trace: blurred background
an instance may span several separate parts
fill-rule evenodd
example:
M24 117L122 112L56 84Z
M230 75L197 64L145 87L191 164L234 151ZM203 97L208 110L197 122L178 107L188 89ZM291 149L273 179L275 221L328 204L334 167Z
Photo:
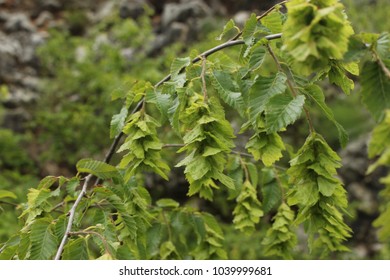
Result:
M239 27L253 13L260 14L279 1L221 0L83 0L0 0L0 190L10 190L16 194L16 198L0 199L0 244L8 239L18 228L18 205L26 201L27 189L36 186L40 179L48 175L75 176L74 166L79 159L87 157L102 159L110 144L109 127L111 116L120 110L121 103L111 102L111 93L120 86L142 79L156 83L169 72L170 63L174 57L186 56L194 49L202 51L219 44L215 39L228 19L233 18ZM336 118L347 130L350 136L349 146L341 151L337 139L337 130L316 111L311 112L317 129L336 150L340 150L344 166L339 172L349 193L352 217L347 221L355 231L349 245L354 250L342 257L357 259L390 258L390 249L378 242L372 222L378 215L378 193L381 189L378 179L386 170L380 170L367 177L365 173L367 166L366 143L374 122L360 102L359 84L356 80L355 90L348 98L336 87L325 82L321 85L326 89L327 100L334 111ZM390 31L390 5L388 0L344 0L347 12L356 32L379 32ZM243 237L227 225L225 229L231 259L262 258L260 243L261 233ZM158 178L151 177L145 182L155 198L170 196L180 201L186 200L186 184L180 172L176 171L169 183L161 183ZM205 205L206 210L220 217L220 221L230 221L232 205L217 198L213 205ZM306 135L298 129L291 140L300 144ZM296 258L308 258L303 248Z

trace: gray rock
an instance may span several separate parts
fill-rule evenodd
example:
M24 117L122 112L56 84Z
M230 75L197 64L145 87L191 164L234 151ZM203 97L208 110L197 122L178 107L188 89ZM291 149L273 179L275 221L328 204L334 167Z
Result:
M252 14L248 11L239 11L234 15L233 19L237 26L242 27L243 27L246 21L250 18L250 14Z
M123 50L122 48L120 52L122 56L125 60L130 61L133 59L136 52L135 52L134 48L124 48Z
M150 47L147 51L148 56L149 55L155 55L160 52L162 48L175 42L179 40L184 41L186 41L188 35L189 29L188 25L182 23L176 22L175 22L168 26L165 30L165 32L158 35L156 37L154 41L150 46Z
M49 22L53 20L54 19L53 14L48 11L45 11L41 12L35 21L36 26L38 27L42 27L49 24Z
M36 29L27 15L23 13L15 13L9 15L7 20L5 24L5 30L8 32L16 32L21 31L34 32Z
M209 5L212 11L216 14L220 16L227 16L228 14L228 12L226 6L222 4L220 0L212 0L207 2Z
M92 19L92 21L98 22L107 17L113 13L115 8L115 1L109 1L105 2L101 5Z
M88 48L85 46L78 46L75 51L75 58L78 63L81 63L85 61L88 55Z
M2 23L7 22L9 17L9 13L8 13L4 11L0 11L0 23Z
M40 0L42 9L48 10L53 12L61 10L63 7L63 3L61 3L66 1L56 0Z
M6 108L16 108L20 107L25 104L30 104L34 101L38 99L38 93L34 91L28 89L22 86L9 86L9 93L10 93L7 99L3 102Z
M96 52L102 47L100 46L109 45L111 43L107 34L105 33L101 33L103 34L99 34L95 39L92 49Z
M358 210L368 215L375 215L378 210L378 206L377 194L373 192L368 188L361 183L357 182L353 182L355 183L351 183L348 187L348 190L350 195L354 196L355 199L359 200L359 203L357 207Z
M135 19L142 15L145 11L145 6L149 4L144 0L122 0L119 6L119 13L120 17L124 19L127 18L131 18Z
M21 79L20 83L23 87L24 88L25 88L32 91L37 92L39 89L40 80L36 77L28 75L26 75ZM30 98L34 99L37 97L35 93L31 95Z
M196 1L191 1L179 3L169 3L165 5L163 10L161 22L163 29L173 22L186 22L190 18L195 18L204 17L212 14L212 10L203 1L199 0L194 0Z
M2 127L13 130L14 131L22 134L25 128L24 125L27 121L31 120L31 116L25 109L21 108L15 108L17 109L7 110L7 111L3 118L3 122Z
M17 67L17 60L18 56L22 53L22 47L19 41L14 39L0 31L0 78L6 81L11 79L10 75L11 76L13 72Z

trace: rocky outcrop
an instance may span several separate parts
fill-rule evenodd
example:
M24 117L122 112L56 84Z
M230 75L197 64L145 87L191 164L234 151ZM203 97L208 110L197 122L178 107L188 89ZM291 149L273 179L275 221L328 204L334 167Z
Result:
M28 114L24 107L34 101L39 95L39 63L35 54L36 48L45 41L47 33L39 30L25 13L20 12L12 13L7 13L3 11L0 14L0 21L1 25L0 34L0 84L7 86L9 93L6 98L2 100L3 104L7 109L3 121L5 127L18 131L22 130L23 123L28 120Z

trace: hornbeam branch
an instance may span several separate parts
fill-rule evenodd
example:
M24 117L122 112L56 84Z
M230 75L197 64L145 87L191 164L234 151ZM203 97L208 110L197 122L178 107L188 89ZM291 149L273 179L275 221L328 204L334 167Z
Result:
M219 45L204 52L198 56L194 58L191 62L193 64L200 61L202 57L206 58L211 55L226 48L232 47L233 46L245 44L244 40L232 40ZM105 163L109 163L113 155L114 154L119 143L124 134L122 131L121 133L116 136L104 160ZM155 89L171 79L171 75L169 74L161 80L154 85ZM268 41L273 40L281 38L282 33L278 33L265 36ZM141 99L137 104L133 110L131 114L137 112L142 106L144 99ZM186 68L184 67L180 70L182 71Z
M88 186L90 180L92 179L93 175L89 174L85 179L82 189L71 209L68 213L69 217L66 229L55 257L55 260L59 260L63 251L64 247L71 232L73 222L77 207L81 201L81 200L86 193Z
M73 222L76 210L83 197L86 193L89 182L93 177L92 173L85 178L85 181L82 188L80 193L68 214L69 218L64 236L61 241L60 245L55 256L55 260L59 260L60 258L67 240L71 233L72 227ZM233 47L231 46L241 45L245 44L244 40L235 39L224 43L219 45L204 52L192 60L192 64L198 62L204 58L204 59L213 54L226 48ZM120 132L114 139L113 143L111 145L109 150L106 154L104 160L105 163L109 163L117 148L124 133ZM171 75L169 74L153 86L156 88L160 86L171 79ZM139 110L143 105L145 100L144 98L138 102L135 107L130 114L133 114ZM264 36L268 40L272 40L281 38L282 34L280 33ZM95 186L100 183L100 180L98 177L95 182ZM186 68L184 67L179 71L182 71Z

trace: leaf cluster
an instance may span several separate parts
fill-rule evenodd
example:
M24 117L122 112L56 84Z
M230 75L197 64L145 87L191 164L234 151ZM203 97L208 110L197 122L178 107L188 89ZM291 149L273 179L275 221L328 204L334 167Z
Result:
M353 30L345 15L343 5L337 0L312 0L308 1L302 0L293 0L286 4L288 11L288 17L286 22L283 26L284 48L294 59L295 68L299 73L307 74L327 66L331 59L341 59L348 49L349 37L353 34Z
M281 257L285 259L292 259L292 253L297 243L297 237L292 226L295 216L294 212L286 203L282 203L279 207L277 213L273 218L273 222L271 226L268 230L264 239L262 243L265 247L265 254L269 256L276 256Z
M118 150L118 152L127 151L119 164L119 168L124 169L125 171L125 181L127 181L136 174L141 171L151 171L156 173L168 181L168 173L170 169L168 165L163 161L160 152L162 148L162 144L159 138L158 139L156 128L160 126L159 122L149 115L141 111L139 111L129 117L128 123L124 126L123 131L127 136L124 143L122 145Z
M235 228L240 230L249 234L255 230L255 225L259 223L260 218L265 214L262 209L262 205L258 198L256 189L249 180L245 180L245 182L243 183L241 191L236 200L236 206L233 211L234 218L233 221Z
M176 167L185 166L184 172L190 185L188 195L193 195L197 193L202 197L212 200L213 194L213 189L218 189L217 181L229 188L234 190L234 183L232 179L223 173L226 162L226 156L234 146L232 139L234 136L232 128L230 124L224 117L224 111L222 107L216 99L211 98L206 102L202 95L195 93L189 99L188 106L183 112L180 118L182 125L182 129L186 132L183 138L185 146L177 152L186 151L186 157L176 165Z
M289 183L293 185L288 194L288 201L289 205L297 205L299 209L295 222L296 224L305 223L305 228L309 236L310 245L312 249L320 248L326 251L343 251L348 249L341 243L351 236L351 229L344 223L341 213L346 212L347 202L346 192L343 187L340 179L336 177L338 172L335 170L341 166L339 157L328 145L320 135L313 133L307 139L305 143L298 151L296 155L290 162L291 167L286 172L290 176Z

